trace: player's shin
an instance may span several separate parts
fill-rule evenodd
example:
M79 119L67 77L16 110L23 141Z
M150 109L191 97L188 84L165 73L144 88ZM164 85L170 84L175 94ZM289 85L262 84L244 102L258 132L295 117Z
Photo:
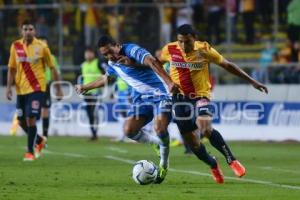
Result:
M27 128L28 132L28 152L33 153L34 153L34 146L36 138L37 132L37 127L35 126L30 126Z
M213 129L209 137L209 140L212 145L213 146L220 152L224 155L228 164L230 164L235 158L232 153L229 147L226 143L221 134L215 129Z
M207 153L205 146L201 143L197 148L191 147L191 149L196 156L201 160L211 167L211 168L215 168L217 167L217 163L216 161L212 156Z

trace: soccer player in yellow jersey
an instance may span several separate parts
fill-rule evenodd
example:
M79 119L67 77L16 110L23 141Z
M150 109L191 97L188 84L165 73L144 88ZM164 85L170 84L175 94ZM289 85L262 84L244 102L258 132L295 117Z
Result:
M214 180L218 183L224 183L223 174L214 157L212 157L207 153L204 145L199 143L196 136L194 135L194 131L199 128L201 133L205 135L213 146L225 156L227 162L237 176L242 177L246 171L243 165L235 158L230 149L219 132L212 127L213 106L210 104L211 92L211 85L209 79L209 64L214 63L218 65L233 74L249 82L255 88L263 92L267 93L268 91L266 87L249 76L235 64L228 61L206 42L196 41L196 34L191 25L185 24L177 28L177 41L165 45L162 50L161 60L170 62L170 76L174 83L180 86L180 93L173 95L173 107L175 115L175 120L181 133L195 155L201 160L210 166Z
M22 32L22 38L13 42L11 46L8 67L7 83L6 96L8 100L12 100L12 86L15 81L17 97L17 111L19 123L22 128L28 135L28 144L27 142L28 150L24 157L24 161L34 161L39 155L46 142L45 139L37 134L36 122L40 117L41 107L41 103L44 97L44 93L46 89L45 68L46 66L50 68L52 72L54 81L58 81L58 74L54 66L49 48L41 41L35 38L35 28L33 23L29 21L22 22L21 30ZM63 94L59 84L56 84L56 96L61 98Z

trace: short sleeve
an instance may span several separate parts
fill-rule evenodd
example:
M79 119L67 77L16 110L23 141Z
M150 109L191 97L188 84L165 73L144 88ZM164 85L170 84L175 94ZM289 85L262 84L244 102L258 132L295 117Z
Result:
M164 62L170 62L171 59L170 58L169 50L168 49L168 45L164 46L161 52L161 55L160 60Z
M210 60L208 61L216 64L220 64L222 63L224 59L222 55L217 51L213 48L209 46L207 52L207 59Z
M10 55L8 65L9 68L15 68L17 67L16 54L14 45L12 43L10 50Z
M43 56L44 63L45 63L47 67L51 68L55 67L54 61L49 48L48 47L44 47Z
M109 65L106 69L106 75L109 76L118 76L118 75L114 69Z
M147 55L151 55L150 52L149 52L145 49L135 44L129 44L125 46L125 55L140 64L144 64L144 60Z

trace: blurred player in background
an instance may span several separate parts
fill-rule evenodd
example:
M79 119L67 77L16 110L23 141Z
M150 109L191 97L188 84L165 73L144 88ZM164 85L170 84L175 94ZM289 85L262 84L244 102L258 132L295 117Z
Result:
M13 93L12 88L14 81L16 86L17 100L17 111L19 124L27 135L28 137L27 152L24 156L24 161L33 161L40 155L41 151L45 144L46 140L45 138L37 134L36 121L40 118L41 106L46 88L45 68L48 67L51 69L54 81L59 81L58 73L54 65L49 48L41 41L35 38L35 24L29 21L24 21L21 26L22 38L13 42L10 49L10 56L8 66L8 70L6 94L7 100L12 100ZM61 98L63 96L61 88L58 83L56 86L56 96Z
M89 47L87 47L84 54L85 60L81 65L81 69L82 79L83 84L87 84L92 82L96 80L104 74L104 70L101 66L101 62L99 60L95 55L95 52L93 48ZM101 92L102 91L98 88L87 91L84 95L84 100L86 103L86 112L89 120L89 124L92 135L90 139L90 141L94 141L98 139L97 133L98 131L98 109L96 109L98 101L98 97Z
M244 176L246 171L244 167L235 157L219 132L212 127L213 107L210 103L211 93L211 84L209 78L209 64L214 63L218 65L233 74L247 81L252 84L254 88L267 93L267 88L263 85L253 79L235 64L228 61L206 42L196 41L196 32L191 25L185 24L177 28L177 41L166 44L162 50L161 59L170 63L170 75L173 81L180 86L180 93L173 95L173 102L175 116L175 120L182 135L196 156L210 166L214 180L218 183L224 183L223 175L215 158L211 156L207 153L204 145L199 143L198 137L195 136L195 130L200 129L201 133L205 135L213 146L224 155L228 164L234 172L236 176L240 177ZM188 119L181 120L184 116ZM189 104L184 106L184 103ZM192 113L192 118L190 117Z
M49 67L46 67L46 72L45 72L47 84L46 86L46 90L43 102L42 103L41 118L42 116L42 124L43 136L47 138L48 138L48 133L50 122L50 110L49 110L51 107L51 91L50 91L52 80L52 73ZM60 67L55 56L52 53L51 56L53 63L56 69L60 76ZM48 42L47 38L43 37L38 38L45 43L48 47Z
M106 82L110 80L112 76L117 76L122 78L127 84L131 86L133 90L132 97L132 106L125 123L124 130L125 134L130 138L138 142L159 145L160 149L160 161L159 168L160 168L156 183L161 183L164 179L167 173L168 168L169 146L169 134L167 128L171 118L170 99L168 95L168 90L171 92L178 92L177 84L175 85L164 70L159 62L146 50L135 44L117 44L114 40L107 36L102 36L98 42L98 47L101 54L109 60L106 75L96 81L86 85L77 85L75 88L78 93L84 92L94 88L105 86ZM154 126L157 136L145 133L142 128L154 118ZM147 65L152 68L140 67L133 67L137 64L138 66L143 65ZM163 82L158 75L165 78L166 82Z

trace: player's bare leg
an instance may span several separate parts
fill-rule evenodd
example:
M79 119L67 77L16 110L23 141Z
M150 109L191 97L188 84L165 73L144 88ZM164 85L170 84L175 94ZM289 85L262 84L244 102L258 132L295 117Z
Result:
M212 128L212 117L207 115L208 116L199 116L197 119L197 125L201 132L203 134L208 138L210 142L217 150L223 154L228 164L231 168L235 174L236 176L240 177L244 176L246 171L244 167L233 155L229 147L226 143L222 136L217 130Z
M148 134L144 132L141 130L144 125L145 125L146 121L147 121L145 117L141 116L131 116L133 117L129 117L125 122L124 127L124 133L127 137L140 143L153 144L158 145L160 144L160 140L157 136Z

